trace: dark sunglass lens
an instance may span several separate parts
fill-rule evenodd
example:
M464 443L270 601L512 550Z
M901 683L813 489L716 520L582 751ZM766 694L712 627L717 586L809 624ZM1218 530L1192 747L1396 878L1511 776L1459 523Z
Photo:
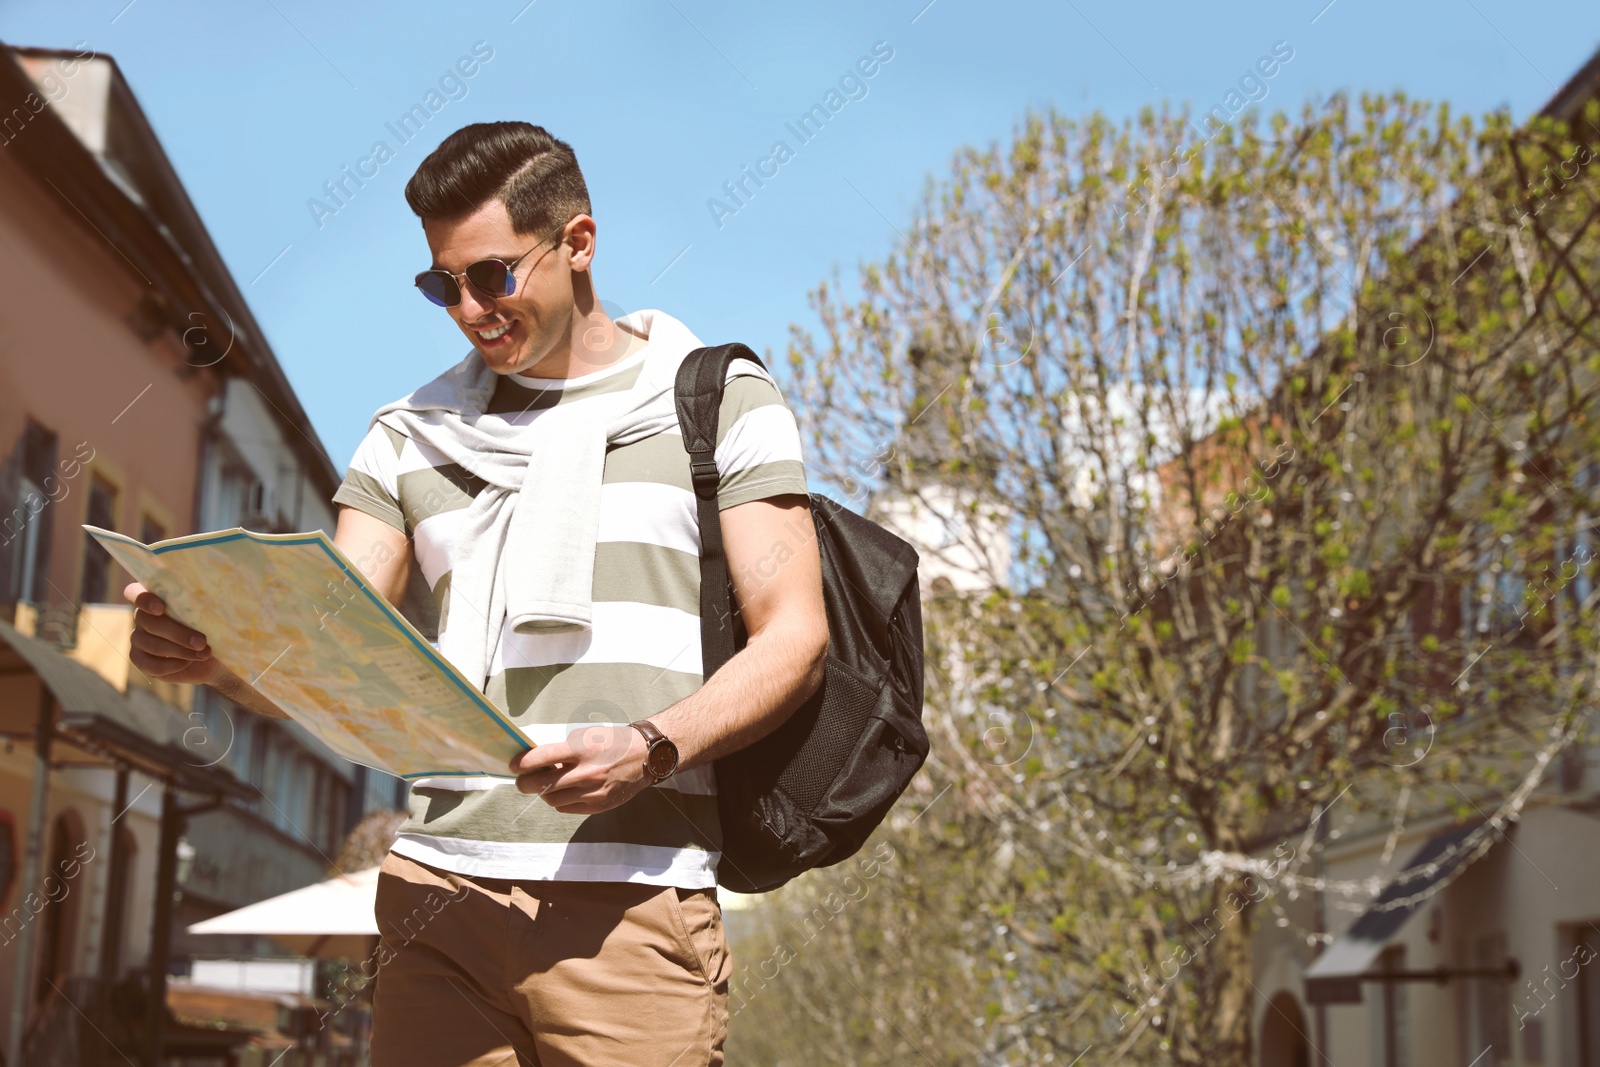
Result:
M415 285L431 302L442 307L451 307L459 303L460 299L459 291L454 278L441 272L425 271L416 276Z
M513 276L506 264L498 260L485 260L471 264L465 271L466 276L473 285L487 295L498 297L511 295L513 291Z

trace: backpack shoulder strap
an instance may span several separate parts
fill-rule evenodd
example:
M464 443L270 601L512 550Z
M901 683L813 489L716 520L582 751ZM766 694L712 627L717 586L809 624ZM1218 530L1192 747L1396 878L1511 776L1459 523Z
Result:
M695 349L682 361L675 382L676 408L686 451L689 455L701 538L701 572L700 611L702 635L702 674L706 680L736 652L736 641L731 582L721 531L717 501L718 473L714 459L720 407L728 365L736 358L749 359L765 369L764 364L752 350L739 342Z

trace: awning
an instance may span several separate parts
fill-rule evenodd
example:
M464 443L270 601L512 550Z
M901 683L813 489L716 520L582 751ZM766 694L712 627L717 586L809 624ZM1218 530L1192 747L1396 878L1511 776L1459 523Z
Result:
M374 951L379 931L374 912L379 867L343 875L255 903L188 926L190 934L239 934L267 936L300 955L323 958L363 957Z
M23 634L0 620L0 676L34 675L53 697L58 708L55 718L57 737L73 748L127 765L195 793L251 799L257 793L222 766L210 766L183 745L184 734L196 725L178 709L134 685L124 694L89 667L68 657L51 645ZM32 735L37 712L24 707L19 715L9 715L4 730L18 736Z
M1305 976L1308 1003L1361 1003L1361 984L1364 980L1423 979L1442 981L1450 977L1467 977L1466 972L1437 971L1388 973L1372 970L1382 951L1393 942L1433 896L1433 891L1452 877L1454 873L1492 848L1499 835L1491 831L1473 836L1484 825L1480 822L1444 830L1428 838L1403 866L1398 877L1389 883L1368 909L1311 964Z

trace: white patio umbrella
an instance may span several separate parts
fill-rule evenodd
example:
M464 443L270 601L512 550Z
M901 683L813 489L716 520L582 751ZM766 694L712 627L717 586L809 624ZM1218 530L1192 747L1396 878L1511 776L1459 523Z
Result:
M252 904L188 926L191 934L243 934L268 936L299 955L322 958L361 957L373 952L379 932L374 913L378 866L347 875L343 875Z

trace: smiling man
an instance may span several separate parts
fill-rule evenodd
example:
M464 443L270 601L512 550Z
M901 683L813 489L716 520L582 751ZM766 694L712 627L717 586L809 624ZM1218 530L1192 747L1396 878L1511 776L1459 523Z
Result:
M377 413L334 500L341 505L335 542L350 559L375 561L367 575L392 603L400 603L414 558L439 608L439 650L517 723L534 745L501 777L415 781L409 814L380 873L377 910L383 938L374 1001L373 1063L377 1066L722 1064L730 959L715 888L720 835L712 761L770 733L820 685L829 635L796 422L769 376L746 360L730 367L715 453L721 523L737 605L750 640L709 682L701 675L699 534L689 466L670 397L677 365L700 341L683 323L656 309L609 318L591 277L598 229L572 148L527 122L473 124L449 136L422 164L405 189L433 257L415 285L470 338L474 350L459 364ZM166 617L161 601L136 584L126 591L137 607L133 662L149 676L209 685L254 712L283 714L212 655L202 636Z

